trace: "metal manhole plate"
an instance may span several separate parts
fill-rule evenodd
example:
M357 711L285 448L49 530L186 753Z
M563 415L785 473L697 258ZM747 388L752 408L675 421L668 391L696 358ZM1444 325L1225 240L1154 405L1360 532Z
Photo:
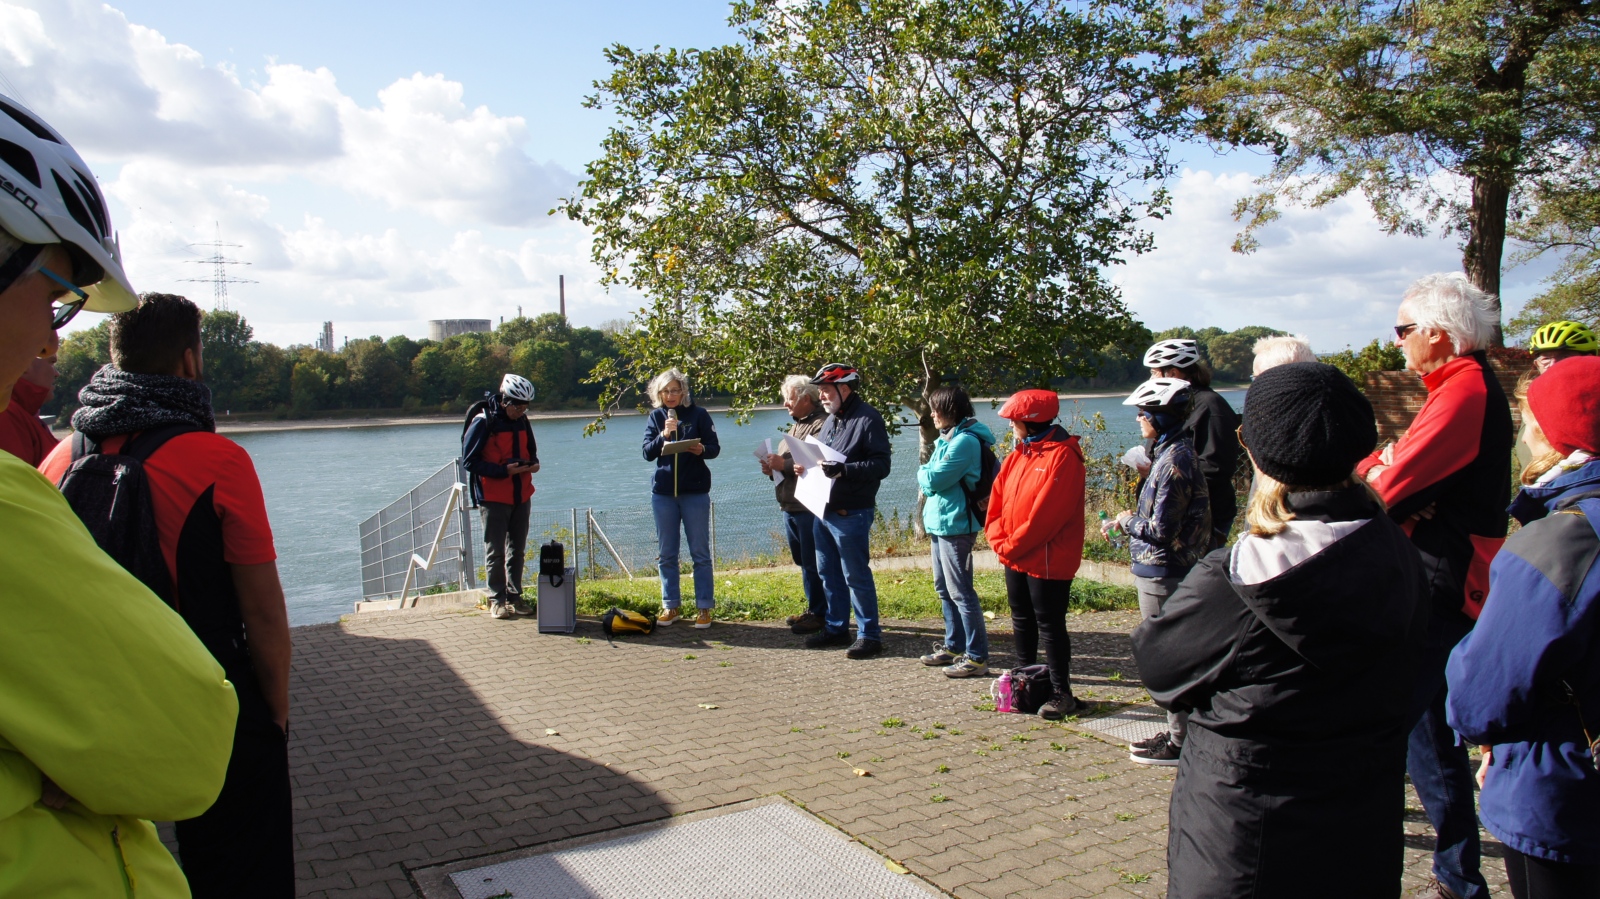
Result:
M1150 738L1167 729L1166 712L1152 705L1138 705L1125 708L1113 714L1102 717L1079 719L1077 726L1082 729L1098 733L1120 742L1131 743Z
M766 805L452 873L450 877L463 899L716 899L786 899L798 895L836 899L922 899L940 895L911 876L891 873L882 857L811 816L782 801Z

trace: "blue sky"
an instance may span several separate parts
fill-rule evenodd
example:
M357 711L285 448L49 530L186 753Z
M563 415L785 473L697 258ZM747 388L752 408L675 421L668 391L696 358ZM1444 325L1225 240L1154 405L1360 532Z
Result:
M610 44L710 47L733 39L722 2L452 3L280 0L274 4L202 3L175 0L0 0L0 86L45 116L85 155L108 190L134 286L210 299L209 286L183 280L207 274L191 244L211 239L216 225L251 266L236 272L257 282L232 287L229 298L266 340L309 343L327 318L339 336L425 334L427 318L507 316L555 309L557 275L566 275L569 312L576 324L594 325L629 314L639 298L600 289L583 228L545 213L573 188L610 122L605 114L582 108L582 99L608 70L601 51ZM1288 209L1252 256L1233 255L1230 210L1262 163L1246 153L1217 158L1204 147L1184 147L1171 216L1153 226L1159 248L1114 272L1131 309L1152 327L1262 324L1307 334L1320 352L1362 343L1388 330L1400 291L1417 276L1460 266L1456 240L1382 235L1361 200L1348 200L1317 211ZM1505 298L1512 309L1537 290L1538 268L1509 272Z

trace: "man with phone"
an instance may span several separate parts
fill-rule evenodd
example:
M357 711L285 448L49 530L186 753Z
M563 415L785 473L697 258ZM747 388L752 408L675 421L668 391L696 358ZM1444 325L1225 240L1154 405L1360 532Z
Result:
M486 564L490 593L490 615L497 619L512 619L516 614L531 615L536 610L522 599L522 577L533 487L531 475L539 470L536 442L526 413L535 391L533 384L519 375L506 373L498 391L470 421L463 436L463 464L470 474L473 496L482 509Z

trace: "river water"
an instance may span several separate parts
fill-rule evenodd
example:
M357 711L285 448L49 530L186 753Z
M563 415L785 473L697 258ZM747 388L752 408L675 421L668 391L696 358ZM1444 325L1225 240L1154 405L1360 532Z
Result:
M292 625L329 622L350 611L361 595L359 524L452 460L459 452L460 424L373 427L230 434L251 455L260 476L273 529ZM543 469L535 477L537 514L563 520L567 509L631 510L641 527L648 527L650 465L641 457L642 417L620 415L603 433L585 439L581 434L588 419L537 419L533 422ZM736 512L778 518L770 482L761 475L750 452L762 439L777 435L789 419L781 410L758 412L742 427L726 414L715 414L723 452L709 463L713 473L712 499L726 520L737 520ZM1074 433L1093 435L1094 453L1121 452L1139 439L1135 420L1118 396L1063 402L1063 423ZM879 508L910 508L915 496L917 432L909 426L894 438L893 472L880 490ZM1005 426L988 403L979 403L978 417L1000 435ZM1223 391L1235 408L1242 405L1243 391ZM1092 423L1097 413L1104 419L1105 431L1094 433Z

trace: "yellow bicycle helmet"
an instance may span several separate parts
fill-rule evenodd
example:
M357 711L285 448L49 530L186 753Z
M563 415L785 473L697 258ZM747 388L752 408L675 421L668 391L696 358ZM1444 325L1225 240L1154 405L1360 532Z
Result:
M1530 352L1537 353L1563 349L1585 353L1593 353L1600 349L1600 341L1589 327L1579 322L1567 320L1550 323L1542 326L1535 332L1530 342Z

